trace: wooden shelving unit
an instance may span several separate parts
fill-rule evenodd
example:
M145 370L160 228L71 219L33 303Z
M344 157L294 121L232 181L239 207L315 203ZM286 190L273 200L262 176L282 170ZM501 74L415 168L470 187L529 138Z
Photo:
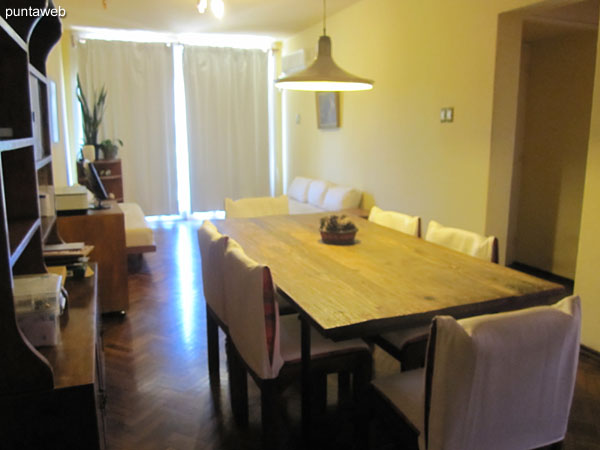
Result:
M103 416L101 396L101 366L94 362L101 360L97 320L95 279L73 285L73 318L80 323L76 324L66 316L61 319L61 337L59 346L40 349L34 348L20 330L16 320L12 287L14 275L44 273L43 242L57 242L56 221L53 217L40 218L38 190L40 186L53 184L49 125L47 80L45 66L47 55L61 37L61 24L57 17L49 15L42 17L15 17L8 21L0 17L0 127L4 137L0 139L0 299L0 402L3 412L1 448L77 448L77 441L84 448L96 449L103 448ZM54 9L53 0L0 0L0 8ZM64 373L78 373L82 377L78 380L62 379ZM67 435L73 426L79 431ZM84 359L92 364L81 364Z
M124 202L122 174L122 164L120 159L115 159L113 160L97 160L93 162L98 171L100 178L108 194L114 194L114 199L118 202ZM85 179L80 179L78 183L84 184Z

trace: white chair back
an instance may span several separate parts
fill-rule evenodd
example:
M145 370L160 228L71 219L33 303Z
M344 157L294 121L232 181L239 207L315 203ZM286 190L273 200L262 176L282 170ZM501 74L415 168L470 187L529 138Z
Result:
M277 377L283 364L280 349L279 313L274 294L274 286L269 268L254 261L246 255L240 247L233 247L226 250L224 263L225 275L225 286L229 311L229 334L237 350L250 369L261 379L272 379Z
M226 218L243 218L289 214L288 196L282 195L278 197L256 197L239 199L235 201L229 198L225 198L225 208Z
M435 221L431 220L428 225L425 240L429 241L475 257L484 260L492 262L498 262L498 247L497 238L492 236L486 237L473 232L456 228L446 227Z
M374 205L371 209L368 220L374 223L391 228L404 233L415 236L420 237L420 228L421 220L419 216L413 216L393 211L386 211L381 209Z
M565 437L577 370L581 319L581 304L578 296L570 296L552 306L536 307L512 312L479 316L457 321L449 316L437 317L433 326L428 359L433 355L433 364L428 360L426 372L426 415L428 422L425 432L428 450L511 449L536 448L560 441Z
M207 303L223 324L227 325L227 319L223 267L223 260L226 248L228 244L228 237L221 234L213 224L206 219L198 231L198 238L200 249L204 296Z

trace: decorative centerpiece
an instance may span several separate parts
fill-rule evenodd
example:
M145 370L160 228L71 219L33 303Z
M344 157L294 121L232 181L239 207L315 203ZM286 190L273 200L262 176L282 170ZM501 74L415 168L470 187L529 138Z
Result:
M320 231L323 242L327 244L342 245L350 245L355 243L355 236L358 230L358 228L351 222L347 216L330 215L326 217L321 218L320 227Z

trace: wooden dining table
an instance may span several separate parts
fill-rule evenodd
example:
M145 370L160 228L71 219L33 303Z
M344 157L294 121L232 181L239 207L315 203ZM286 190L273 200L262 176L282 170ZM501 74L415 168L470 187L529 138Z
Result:
M235 239L250 257L270 267L276 287L294 304L302 319L301 339L303 372L302 389L302 409L303 431L306 437L310 429L310 327L314 327L326 337L336 340L375 336L383 332L426 324L437 315L450 315L456 318L512 310L553 303L565 295L564 287L502 266L484 261L368 221L357 216L350 216L359 229L354 245L329 245L322 242L319 231L321 214L288 215L226 220L215 222L219 231Z

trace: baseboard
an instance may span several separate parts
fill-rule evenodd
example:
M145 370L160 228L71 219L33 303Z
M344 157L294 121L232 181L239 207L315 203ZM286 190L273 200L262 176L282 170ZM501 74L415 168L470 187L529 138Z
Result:
M582 344L580 347L580 352L590 358L595 360L596 362L600 363L600 352L597 351L586 346Z

